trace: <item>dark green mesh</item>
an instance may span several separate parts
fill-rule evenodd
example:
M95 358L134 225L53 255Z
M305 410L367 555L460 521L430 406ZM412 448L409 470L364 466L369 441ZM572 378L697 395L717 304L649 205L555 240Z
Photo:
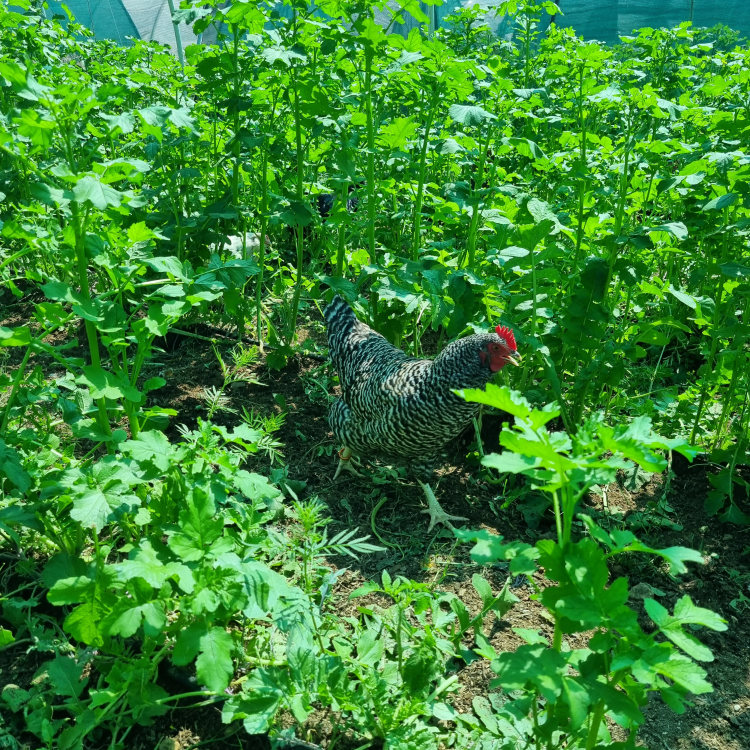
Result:
M750 34L750 0L595 0L560 0L559 4L564 15L558 16L557 22L560 26L573 28L577 34L585 38L615 43L621 35L629 35L636 29L644 27L673 27L690 20L695 27L711 27L720 24L728 26L746 36ZM121 44L127 44L127 37L153 39L174 46L174 35L167 0L68 0L67 4L78 22L93 30L97 37L112 39ZM492 0L479 0L478 4L487 10L487 20L501 35L510 32L511 25L494 15L492 8L498 4ZM438 27L445 24L444 19L460 5L469 4L464 0L449 0L434 10ZM405 24L394 26L393 31L406 35L419 24L409 16ZM185 45L195 41L191 31L181 27ZM63 15L60 2L49 0L50 11ZM291 16L291 9L279 3L278 8L282 15ZM540 28L546 28L550 22L545 13ZM423 12L427 15L430 6L420 2ZM376 13L381 24L387 16L383 13ZM179 7L179 0L175 0L175 6Z

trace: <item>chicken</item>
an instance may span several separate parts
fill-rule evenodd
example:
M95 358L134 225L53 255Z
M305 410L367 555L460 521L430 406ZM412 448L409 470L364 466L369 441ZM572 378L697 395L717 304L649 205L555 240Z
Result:
M449 515L440 507L428 483L437 467L446 460L446 447L470 424L478 412L479 406L465 401L452 391L469 388L483 388L507 363L518 364L517 346L512 331L499 326L492 332L473 335L452 342L433 360L412 358L393 346L381 335L359 320L350 306L339 296L335 296L325 311L330 355L338 373L342 392L331 408L329 418L334 435L341 445L335 480L343 468L357 474L351 463L354 456L380 458L406 464L425 494L429 507L422 512L430 515L429 531L437 523L443 523L452 528L451 521L468 519Z

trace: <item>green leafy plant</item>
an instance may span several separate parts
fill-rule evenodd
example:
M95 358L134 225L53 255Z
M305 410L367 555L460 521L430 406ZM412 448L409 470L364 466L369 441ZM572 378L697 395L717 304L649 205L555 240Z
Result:
M499 440L505 452L486 455L483 462L499 470L524 475L553 497L557 540L541 540L534 547L516 542L504 544L502 538L485 532L457 531L458 538L476 542L471 557L482 565L508 559L511 573L526 575L539 600L555 624L551 643L536 631L515 629L526 643L513 652L485 654L497 676L492 684L508 692L521 690L521 695L494 705L482 699L475 707L482 725L471 730L474 742L486 735L515 738L521 736L538 745L588 747L613 744L605 719L605 715L632 733L644 722L641 710L650 691L658 691L665 703L677 713L684 712L688 694L709 693L712 689L699 663L713 660L712 652L684 627L690 625L725 631L727 623L712 611L696 606L687 595L677 601L673 614L651 597L643 602L657 629L648 634L643 630L634 611L628 607L628 583L624 577L609 582L608 558L627 553L643 553L662 557L673 575L685 574L687 562L704 562L701 554L683 547L656 549L643 544L630 531L605 531L585 514L576 514L576 508L588 487L614 479L615 472L633 461L644 467L658 467L665 462L654 451L659 449L676 450L690 457L695 453L684 440L668 441L651 433L649 424L641 419L626 427L611 428L593 417L572 437L563 432L549 432L546 425L561 413L554 403L534 410L519 393L489 385L487 391L465 391L464 397L503 409L515 417L514 427L504 429ZM592 632L585 648L563 649L565 636ZM539 564L551 585L540 587L531 577ZM580 532L574 534L574 523L580 523Z

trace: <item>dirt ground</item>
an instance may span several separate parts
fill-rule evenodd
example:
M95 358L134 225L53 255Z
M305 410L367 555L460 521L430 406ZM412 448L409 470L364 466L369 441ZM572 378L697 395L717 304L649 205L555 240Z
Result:
M696 635L714 650L715 661L704 665L715 692L696 698L683 716L674 715L655 695L645 710L646 722L639 734L639 743L654 750L741 750L750 748L750 605L739 602L740 592L750 599L750 529L721 524L704 513L703 503L708 487L706 465L676 462L668 486L664 476L654 476L633 493L616 484L589 499L592 510L642 522L639 538L658 547L681 545L700 549L707 562L674 579L642 556L622 557L611 565L612 577L627 576L632 588L645 583L660 591L659 601L670 609L685 592L699 605L719 612L730 624L725 634L702 631ZM300 496L323 499L333 520L332 532L355 527L371 535L371 512L383 500L375 524L386 551L353 560L330 560L331 564L346 566L348 570L338 581L333 603L343 614L354 608L347 595L366 580L379 578L383 570L433 584L459 595L470 609L480 602L469 581L478 570L499 590L508 576L500 566L482 570L468 559L468 546L457 547L450 532L440 529L428 533L421 492L408 478L397 478L385 467L371 467L362 480L346 473L334 484L336 449L326 419L329 398L334 392L326 364L310 358L293 359L283 371L270 370L261 359L244 373L264 384L242 384L226 390L236 414L220 413L216 422L235 425L244 407L262 415L287 411L286 421L278 433L290 479L305 483ZM511 540L532 541L552 534L551 518L545 517L532 529L516 505L504 508L503 488L480 480L478 468L464 459L471 434L457 444L454 462L441 471L433 488L446 512L468 517L467 528L486 528ZM178 424L194 425L205 412L201 395L205 387L222 385L221 373L211 345L199 339L170 335L144 373L144 379L161 373L168 385L152 394L154 403L179 411L167 433L176 440ZM210 742L213 748L269 748L267 738L250 737L220 723L218 708L208 708L185 715L176 709L160 723L131 738L135 749L183 750ZM534 627L551 637L552 627L522 580L513 581L513 592L520 600L500 623L490 616L485 630L496 650L510 650L521 644L511 627ZM492 677L488 662L482 660L458 670L460 687L452 700L458 711L469 711L473 697L486 691ZM328 720L314 715L308 720L306 740L314 747L325 746ZM499 423L486 420L481 434L487 452L496 448ZM249 470L268 471L268 458L259 456L251 459ZM630 603L649 625L637 587ZM22 665L6 660L0 674L4 681ZM322 332L316 325L308 335L322 345ZM584 645L571 639L570 647Z

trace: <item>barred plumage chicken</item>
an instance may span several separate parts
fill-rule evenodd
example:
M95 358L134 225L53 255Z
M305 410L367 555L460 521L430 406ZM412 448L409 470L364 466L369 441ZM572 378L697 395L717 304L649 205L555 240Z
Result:
M329 418L335 437L342 446L334 480L344 468L359 476L352 466L353 456L380 458L405 464L418 481L428 501L429 531L436 524L468 519L449 515L441 508L428 484L436 468L446 460L446 447L470 424L480 408L454 394L453 390L484 387L506 363L518 364L518 353L513 333L507 328L496 327L495 332L477 334L452 342L433 360L412 358L393 346L381 335L359 320L350 306L339 296L335 296L325 311L330 355L339 377L342 395L331 407Z

